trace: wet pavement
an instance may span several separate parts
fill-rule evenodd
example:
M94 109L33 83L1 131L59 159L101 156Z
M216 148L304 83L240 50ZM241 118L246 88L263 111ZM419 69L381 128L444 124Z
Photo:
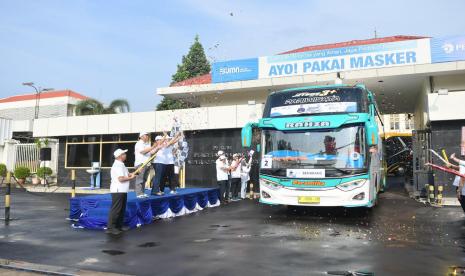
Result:
M400 187L402 179L389 179L390 189L381 195L379 205L372 210L335 208L305 208L289 209L285 207L262 205L255 201L245 200L216 208L212 208L186 216L157 222L125 233L117 237L107 236L104 232L72 229L69 222L65 220L68 208L67 194L33 194L15 190L12 200L12 216L18 219L5 226L0 220L0 258L98 271L138 275L250 275L327 275L327 271L362 271L373 272L377 275L445 275L449 266L465 264L465 219L460 207L431 208L408 198ZM3 213L3 195L0 206Z

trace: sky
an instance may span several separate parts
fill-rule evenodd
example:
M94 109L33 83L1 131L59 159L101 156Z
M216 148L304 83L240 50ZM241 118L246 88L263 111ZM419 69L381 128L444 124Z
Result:
M124 98L130 102L131 111L152 111L161 98L156 94L156 88L169 86L177 65L198 34L210 61L236 59L270 55L304 46L372 38L376 29L378 37L397 35L445 36L465 33L465 0L428 1L413 1L397 0L383 1L371 0L361 1L353 0L313 1L187 0L154 1L146 0L87 0L9 0L0 0L0 98L13 95L34 92L20 83L31 81L42 88L69 89L97 99L107 104L113 99Z

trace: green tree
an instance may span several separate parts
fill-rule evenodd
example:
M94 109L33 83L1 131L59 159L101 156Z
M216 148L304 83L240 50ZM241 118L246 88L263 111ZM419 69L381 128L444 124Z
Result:
M173 99L164 97L162 101L158 104L156 110L160 111L164 110L168 110L183 109L197 107L194 104L177 99Z
M177 71L172 77L172 82L179 82L191 78L210 73L211 68L210 64L207 58L203 47L199 40L199 36L196 34L194 42L190 47L188 54L182 57L182 63L177 65Z
M108 106L104 106L104 104L95 99L89 98L84 100L79 101L76 105L75 110L77 116L88 115L112 114L130 112L130 106L127 100L123 99L116 99L111 102Z
M199 36L196 34L194 42L190 47L188 54L183 56L181 64L177 64L177 72L172 75L172 82L174 83L182 81L191 78L203 75L210 73L211 67L209 62L207 58L203 47L199 40ZM168 110L188 108L195 107L195 105L183 100L176 99L172 99L164 97L161 102L157 106L156 110Z

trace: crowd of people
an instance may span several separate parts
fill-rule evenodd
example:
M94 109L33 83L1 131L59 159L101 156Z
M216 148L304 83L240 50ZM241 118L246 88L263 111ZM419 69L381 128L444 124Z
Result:
M232 154L232 160L228 160L225 152L220 150L217 154L218 158L216 161L216 168L217 180L220 190L220 199L221 203L226 203L243 199L245 199L248 182L250 179L250 168L251 170L253 152L249 152L248 156L238 153Z
M179 180L179 176L176 172L175 167L175 151L177 150L174 146L182 137L181 132L172 137L165 134L156 136L154 142L150 144L150 133L142 131L139 135L139 139L134 148L135 162L134 161L135 172L130 173L124 163L127 158L127 150L117 149L114 153L115 160L111 169L111 180L110 191L112 199L112 203L109 215L106 233L114 234L118 234L128 229L124 225L124 216L129 188L131 180L135 180L135 190L137 198L144 198L149 196L145 192L145 185L149 176L150 168L148 164L150 161L155 173L152 182L151 195L158 196L164 196L166 183L168 183L170 194L175 194ZM249 152L248 156L237 153L232 155L232 160L229 161L224 151L218 151L217 155L216 166L217 179L220 189L220 202L225 203L241 200L246 198L246 193L252 162L253 151Z
M166 135L160 136L156 136L154 143L150 144L150 133L142 131L139 135L139 139L134 148L135 160L134 165L136 173L130 173L124 163L127 158L127 150L118 149L113 153L115 160L111 169L111 180L110 191L112 199L112 203L109 215L106 233L114 234L118 234L122 231L127 230L123 222L128 193L131 180L135 179L135 191L138 198L144 198L149 196L145 192L145 184L148 178L150 167L146 165L154 155L152 166L155 171L155 176L152 180L152 184L151 195L163 196L165 191L165 184L169 183L170 194L175 194L178 180L178 175L175 174L174 161L175 161L174 154L175 149L174 146L182 137L181 132L173 137Z

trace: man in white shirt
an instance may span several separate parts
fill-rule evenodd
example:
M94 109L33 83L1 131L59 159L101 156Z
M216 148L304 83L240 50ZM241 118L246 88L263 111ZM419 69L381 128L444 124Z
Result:
M220 199L221 203L225 203L228 201L229 197L229 189L228 185L229 181L228 179L229 177L228 173L230 168L229 167L227 159L223 151L218 151L218 158L216 161L216 168L217 180L220 190Z
M111 169L111 180L110 191L112 199L112 203L111 208L109 214L106 233L113 234L117 235L129 228L124 227L124 218L127 200L127 194L129 190L129 186L130 180L134 179L136 175L129 173L124 163L126 159L126 154L127 150L118 149L113 153L115 160Z
M239 198L239 194L241 182L242 163L242 159L240 154L236 153L234 154L233 155L233 161L232 161L230 170L231 172L231 185L232 201L236 201L240 200Z
M149 133L145 132L141 132L139 135L139 139L135 146L134 150L135 158L134 166L136 170L150 158L152 152L157 147L155 142L152 147L150 144L149 137ZM150 169L151 168L145 165L140 171L135 180L135 191L138 198L149 197L145 193L145 184L147 180Z

